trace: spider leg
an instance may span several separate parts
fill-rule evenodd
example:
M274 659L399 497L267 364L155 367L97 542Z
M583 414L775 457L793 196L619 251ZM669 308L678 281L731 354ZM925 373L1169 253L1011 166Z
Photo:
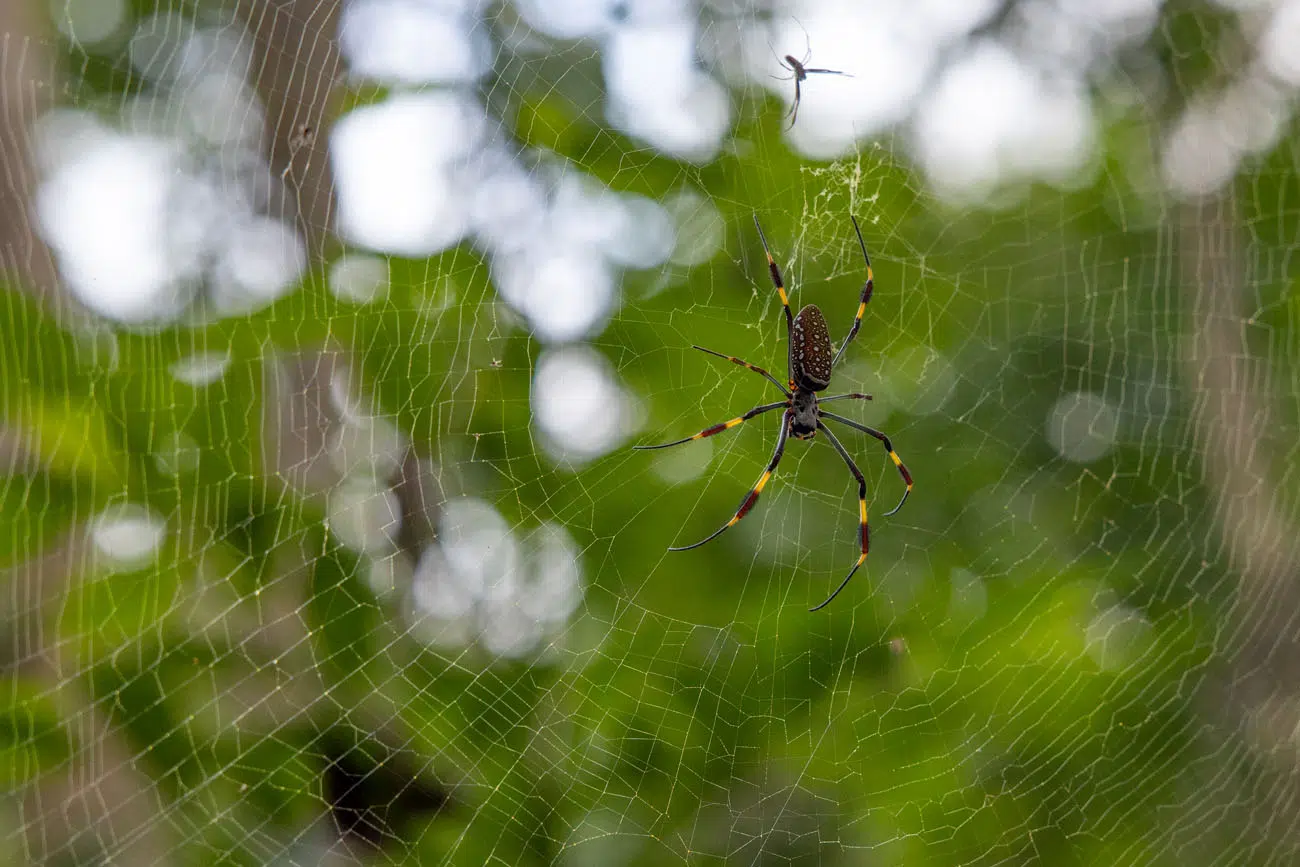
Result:
M778 65L787 70L794 71L777 53L770 40L767 43L771 54L778 64ZM789 80L787 79L781 78L780 80ZM778 76L770 76L774 78Z
M754 217L755 225L762 243L767 261L771 278L778 291L783 308L787 326L788 362L788 373L793 371L793 340L793 315L789 305L789 301L780 270L772 255L756 213ZM796 91L798 86L796 81Z
M822 68L805 68L803 70L805 74L830 74L848 77L855 77L850 74L842 71Z
M802 77L795 77L795 97L789 115L791 119L787 129L792 129L797 119L797 113L801 98L801 91L800 84Z
M644 446L634 446L633 450L652 450L666 448L711 436L722 432L738 425L756 416L774 409L788 406L790 401L783 401L755 407L741 416L732 419L726 422L714 425L694 435L675 441L658 445Z
M841 416L827 412L822 412L821 416L861 431L881 441L906 484L906 490L900 502L890 511L885 513L885 517L894 515L902 506L910 494L913 486L913 481L907 469L895 451L889 437L882 432Z
M761 492L776 469L782 457L790 428L790 414L788 410L782 417L780 434L772 457L764 472L742 501L738 509L729 521L709 536L699 542L687 546L669 547L669 551L684 551L699 547L712 540L737 523L753 508Z
M869 535L866 500L866 479L838 438L822 423L818 421L818 426L845 462L858 483L858 491L860 506L859 533L861 550L858 560L837 588L820 604L809 610L813 612L825 607L842 591L867 558L869 546Z
M706 348L698 345L693 345L692 348L729 361L746 368L763 376L777 386L787 397L791 396L789 390L778 381L766 370L746 362L733 356L729 356Z
M811 53L810 36L803 24L797 18L793 18L805 35L805 45L806 51L800 63L801 66L805 66L810 61L812 52Z
M848 399L869 400L873 399L872 395L859 393L848 393L827 397L818 397L818 404L824 403L830 401Z
M849 333L842 344L832 363L832 370L837 366L839 361L849 344L856 336L859 330L862 317L873 292L873 272L862 235L855 217L850 216L864 257L867 275L862 291L859 306Z

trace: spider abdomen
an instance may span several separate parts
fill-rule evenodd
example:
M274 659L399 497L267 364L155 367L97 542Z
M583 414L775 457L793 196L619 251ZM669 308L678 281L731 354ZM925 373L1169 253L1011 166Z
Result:
M833 362L833 351L825 318L819 308L814 305L806 305L793 320L790 348L790 375L796 387L816 392L828 388Z

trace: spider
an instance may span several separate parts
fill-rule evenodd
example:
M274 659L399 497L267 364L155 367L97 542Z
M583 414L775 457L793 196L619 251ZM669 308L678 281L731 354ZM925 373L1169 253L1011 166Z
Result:
M834 433L823 423L823 419L834 421L867 434L881 442L907 486L901 500L886 516L893 515L903 506L913 487L913 480L886 434L847 418L822 410L820 404L840 400L871 400L871 394L849 393L820 398L817 394L828 387L832 372L859 330L861 320L873 291L873 272L856 218L851 218L866 263L866 279L851 329L834 357L825 318L817 306L809 304L793 316L781 273L772 255L756 214L754 220L765 253L770 275L781 300L787 327L788 353L788 389L766 370L739 359L697 345L692 348L727 360L763 376L783 392L785 400L761 405L735 418L707 428L689 437L660 445L634 447L643 450L667 448L718 434L757 416L776 409L784 409L776 447L764 472L745 496L731 519L707 538L688 546L672 547L669 551L684 551L703 546L749 514L783 456L788 436L811 441L820 430L845 462L858 485L860 556L845 578L826 600L809 611L823 609L844 589L866 559L869 547L865 477Z
M791 119L788 129L792 129L797 119L797 113L801 98L801 83L806 80L809 74L828 74L852 77L849 73L823 68L810 68L805 65L811 60L811 49L808 45L804 58L800 61L792 55L785 55L783 61L778 58L778 63L785 69L791 71L795 86L795 97L789 115ZM778 76L772 76L780 80L791 80Z

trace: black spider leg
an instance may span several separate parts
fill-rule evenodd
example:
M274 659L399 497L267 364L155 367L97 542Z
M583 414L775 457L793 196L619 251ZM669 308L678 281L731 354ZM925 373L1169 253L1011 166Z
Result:
M666 448L677 445L715 435L738 425L756 416L774 409L790 406L787 400L756 407L742 415L725 422L711 426L694 435L675 441L658 445L644 446L634 446L633 450L652 450Z
M810 35L806 28L798 18L792 18L798 24L805 37L805 53L799 63L800 68L806 68L806 64L810 61L812 54L811 48Z
M765 254L771 278L778 291L783 308L787 327L788 365L788 376L792 376L794 368L793 363L793 318L788 297L780 270L772 255L756 213L753 217ZM793 378L790 383L793 387Z
M860 506L859 533L861 552L858 560L837 588L823 602L809 610L813 612L825 607L841 592L861 566L867 557L869 548L869 535L866 500L866 479L838 438L823 424L819 421L818 426L845 462L858 483L858 493Z
M797 120L797 114L801 99L801 83L806 77L806 71L801 67L796 71L794 80L795 96L789 116L791 121L786 129L792 129Z
M692 348L729 361L746 368L763 376L778 387L787 397L791 396L790 391L777 380L774 376L764 369L751 364L736 357L723 354L698 345L693 345Z
M712 540L737 523L753 508L761 492L775 471L782 457L790 428L791 413L788 409L782 417L780 434L772 457L764 472L742 501L738 509L729 521L713 533L699 542L687 546L669 547L669 551L684 551L699 547Z
M874 290L874 279L873 272L862 235L855 217L851 216L851 220L858 238L866 267L867 276L862 291L859 306L849 333L842 344L832 363L832 371L836 368L842 355L858 333L863 315Z
M895 508L885 514L886 517L894 515L903 505L910 494L913 486L912 477L894 449L889 437L882 432L849 419L829 412L820 412L821 416L848 426L865 433L881 441L906 484L906 489L902 498Z
M855 393L847 393L828 397L818 397L818 405L827 402L846 399L867 400L872 400L873 396L869 394Z

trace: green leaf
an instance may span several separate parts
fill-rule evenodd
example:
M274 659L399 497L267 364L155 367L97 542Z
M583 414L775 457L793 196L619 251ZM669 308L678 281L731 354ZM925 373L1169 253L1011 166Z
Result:
M355 677L363 677L375 653L375 634L380 622L380 612L362 575L364 561L320 532L310 535L321 544L314 561L310 601L306 609L320 664L336 683L340 683Z
M22 679L11 679L8 686L6 703L0 710L0 778L10 789L31 781L68 760L74 752L72 735L64 728L60 715L52 697L42 691L42 685Z

